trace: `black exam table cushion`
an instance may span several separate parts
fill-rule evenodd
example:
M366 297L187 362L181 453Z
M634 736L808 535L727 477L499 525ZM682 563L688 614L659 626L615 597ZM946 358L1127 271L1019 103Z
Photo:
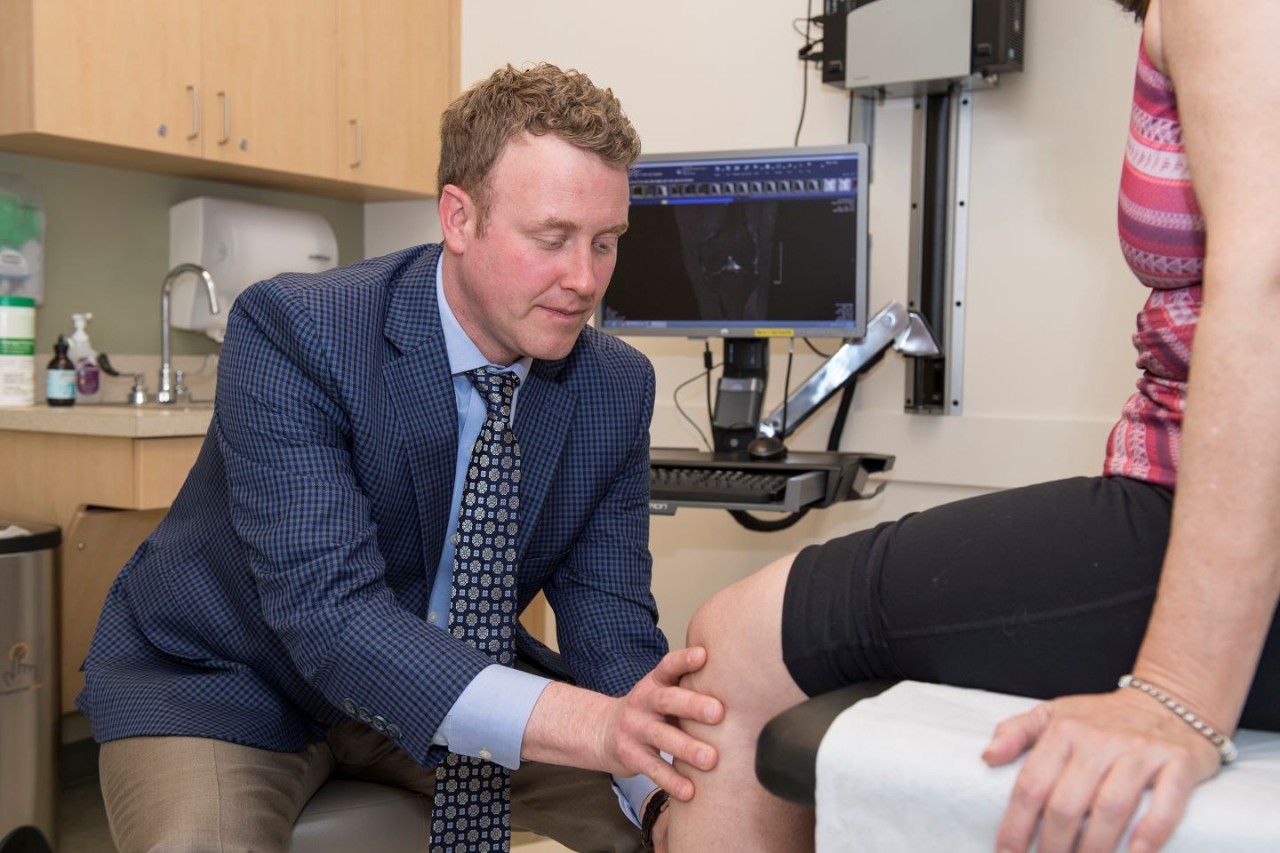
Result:
M841 713L856 702L882 693L897 682L888 680L862 682L811 698L773 718L764 728L759 738L756 761L756 775L763 786L772 793L790 801L810 806L815 804L816 762L819 746L828 728Z

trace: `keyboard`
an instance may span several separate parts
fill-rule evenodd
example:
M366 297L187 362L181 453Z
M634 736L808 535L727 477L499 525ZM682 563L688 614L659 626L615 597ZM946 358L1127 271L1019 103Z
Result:
M650 467L650 500L683 501L695 501L766 504L783 501L789 476L781 473L747 471L723 468L667 467Z

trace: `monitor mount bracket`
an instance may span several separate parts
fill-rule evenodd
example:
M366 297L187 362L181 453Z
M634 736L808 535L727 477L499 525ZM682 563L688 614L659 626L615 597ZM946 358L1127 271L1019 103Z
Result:
M759 435L783 439L790 435L832 396L876 363L890 347L907 357L928 359L940 356L943 350L925 319L916 311L907 309L897 302L891 302L872 318L863 337L844 344L791 395L758 425Z

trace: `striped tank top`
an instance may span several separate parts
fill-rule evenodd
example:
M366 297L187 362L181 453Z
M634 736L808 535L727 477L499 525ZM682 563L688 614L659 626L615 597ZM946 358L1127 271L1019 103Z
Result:
M1124 476L1174 488L1180 453L1180 434L1193 336L1200 313L1205 249L1205 225L1192 189L1172 82L1152 65L1143 45L1139 56L1129 135L1120 189L1118 221L1121 246L1127 262L1140 281L1153 290L1138 316L1134 342L1142 375L1109 437L1104 472L1105 476Z

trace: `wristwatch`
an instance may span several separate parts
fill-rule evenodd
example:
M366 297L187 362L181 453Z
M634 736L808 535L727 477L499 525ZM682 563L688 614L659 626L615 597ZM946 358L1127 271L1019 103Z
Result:
M661 788L655 790L645 807L641 822L642 838L643 843L647 849L653 849L653 829L659 817L669 804L669 794Z

